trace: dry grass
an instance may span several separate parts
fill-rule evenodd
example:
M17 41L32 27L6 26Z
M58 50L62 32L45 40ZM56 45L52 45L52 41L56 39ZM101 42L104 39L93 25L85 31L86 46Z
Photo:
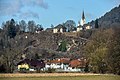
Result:
M95 74L87 73L89 74L79 73L37 73L29 74L31 73L27 74L23 74L17 73L15 74L16 73L12 74L0 74L0 80L120 80L120 76L116 75L104 74L105 75L101 74Z
M15 73L9 74L11 73L7 74L0 74L0 77L39 77L44 76L42 77L47 76L45 77L50 76L80 76L87 75L85 76L94 75L103 75L101 74L86 73ZM106 75L108 74L103 74Z

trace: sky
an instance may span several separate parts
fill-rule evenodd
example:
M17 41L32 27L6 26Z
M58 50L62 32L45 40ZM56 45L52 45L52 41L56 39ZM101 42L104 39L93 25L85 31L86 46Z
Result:
M51 25L52 24L55 26L62 23L67 21L68 20L74 20L76 23L77 26L78 22L79 20L80 22L82 13L84 11L86 19L86 22L89 22L104 15L104 14L120 4L120 0L0 0L0 25L4 22L5 22L12 19L12 18L16 21L18 22L22 20L25 20L27 22L31 20L33 20L37 23L35 24L42 24L44 28L49 28Z

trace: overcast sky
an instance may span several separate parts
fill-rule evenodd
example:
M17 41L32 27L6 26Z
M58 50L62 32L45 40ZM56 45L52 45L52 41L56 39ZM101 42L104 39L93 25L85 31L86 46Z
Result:
M38 23L43 25L45 28L50 27L50 26L52 23L55 27L58 24L62 23L68 20L74 20L78 25L78 21L79 19L80 21L82 12L84 10L87 23L88 22L97 18L104 15L104 14L120 4L120 0L0 0L0 25L4 22L11 19L12 18L19 22L21 20L25 20L26 22L30 20L34 20L38 25Z

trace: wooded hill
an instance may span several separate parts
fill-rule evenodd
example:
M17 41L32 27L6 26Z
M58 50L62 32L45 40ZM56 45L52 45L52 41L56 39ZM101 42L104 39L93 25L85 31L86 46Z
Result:
M119 6L114 8L110 11L108 12L104 15L97 19L95 20L98 20L99 27L103 27L106 28L111 27L120 26L120 4ZM94 20L88 23L89 24L94 27L95 25L95 21Z

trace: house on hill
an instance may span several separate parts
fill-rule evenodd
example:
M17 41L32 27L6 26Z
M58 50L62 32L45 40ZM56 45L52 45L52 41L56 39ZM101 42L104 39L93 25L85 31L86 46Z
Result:
M53 32L53 28L48 28L44 31L50 32Z
M36 33L40 33L42 30L43 32L43 28L37 28L35 32Z
M66 27L61 24L57 25L57 26L53 28L53 33L59 33L60 32L61 33L66 32Z
M79 31L83 30L83 28L80 24L77 28L77 32L79 32Z
M83 26L85 30L91 29L92 27L88 24L84 24L84 26Z

